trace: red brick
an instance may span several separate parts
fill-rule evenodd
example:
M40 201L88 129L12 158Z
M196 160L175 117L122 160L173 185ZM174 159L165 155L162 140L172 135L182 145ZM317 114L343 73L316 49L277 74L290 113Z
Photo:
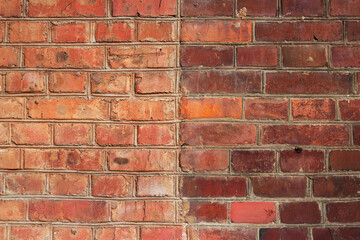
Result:
M0 220L3 221L23 221L25 220L26 210L26 202L25 202L21 200L0 200Z
M0 16L5 17L20 17L21 15L22 4L21 0L1 0L0 3Z
M182 98L180 103L181 107L180 108L181 114L184 119L200 119L223 118L240 119L242 114L242 98Z
M348 21L347 23L346 21L346 26L347 40L350 41L360 41L360 32L358 30L360 27L360 21Z
M250 47L240 47L236 49L237 53L237 66L259 66L270 67L277 66L278 64L278 48L274 46L252 46Z
M109 49L109 54L108 63L111 69L128 68L170 68L176 66L176 49L174 46L170 46L162 45L164 46L142 45L137 46L131 46L113 47Z
M46 240L50 239L51 233L51 227L48 225L29 225L27 226L11 226L11 239L14 240Z
M20 52L18 48L10 47L0 47L0 67L15 67L19 66L19 59L18 61L19 54Z
M259 172L274 172L275 168L275 151L259 150L245 151L239 150L235 150L237 151L232 151L231 158L232 168L234 172L241 173L246 173L250 172L254 173Z
M132 178L127 176L104 175L95 175L93 176L92 177L92 195L95 196L131 196Z
M232 16L233 14L234 4L234 0L182 0L181 3L181 16L191 17L202 16Z
M338 125L266 125L262 127L262 136L261 138L262 144L280 144L303 145L313 145L334 146L349 145L349 130L348 126Z
M358 238L359 235L360 237L360 228L358 227L334 227L332 228L313 228L312 231L313 239L316 240L330 240L334 239L343 240L350 239L354 239Z
M189 202L187 201L183 201L182 212L183 216L185 222L190 223L207 222L226 223L227 221L227 204L215 202L205 202L193 201Z
M295 240L308 240L308 230L305 228L262 228L261 230L260 228L259 236L260 236L259 240L275 240L273 239L284 240L288 239Z
M251 228L227 228L223 227L219 228L200 228L198 232L198 239L201 240L207 240L211 239L216 240L240 240L238 239L247 240L255 240L256 238L256 230Z
M257 223L261 224L270 223L275 221L276 217L275 203L269 202L235 202L231 204L230 216L231 214L231 221L237 223Z
M335 104L334 100L330 99L292 99L291 104L292 102L292 115L294 120L335 120Z
M174 222L175 218L175 202L171 201L145 201L145 214L144 221L149 222Z
M11 72L6 75L5 87L5 91L11 93L31 93L44 92L45 90L45 74L41 72Z
M135 39L135 24L132 22L107 22L109 23L97 22L96 25L95 36L95 40L98 42L117 42L134 41Z
M52 41L57 43L64 42L68 43L73 42L89 42L90 36L90 26L88 23L76 22L67 23L59 22L52 22Z
M254 119L261 120L269 119L274 120L286 120L288 116L288 100L286 99L263 98L262 99L257 98L259 99L246 99L245 102L245 118L249 120L256 120Z
M0 23L0 42L3 42L4 41L5 33L5 23ZM0 10L1 12L1 8Z
M161 197L168 196L172 197L176 194L174 192L175 180L173 177L165 176L139 176L137 179L137 196L142 196L146 197L153 196Z
M322 0L303 0L299 2L295 0L284 0L282 3L282 15L286 17L314 16L324 16L325 14L325 8L324 1Z
M27 194L42 194L45 192L46 182L46 178L45 174L31 173L23 173L19 174L13 173L9 173L5 175L5 184L6 194L10 195Z
M172 71L173 72L150 72L136 73L135 76L135 92L138 94L145 94L168 93L173 93L175 85L176 73Z
M48 179L49 189L50 194L55 195L87 195L88 189L88 176L86 175L72 174L50 174Z
M232 123L182 123L180 130L180 140L182 144L187 145L240 145L255 144L256 142L257 129L255 125L248 125Z
M266 73L266 88L265 92L271 94L338 94L348 94L352 93L352 76L349 74L322 72L299 73L301 72L279 72L275 73Z
M175 171L176 161L176 156L174 151L166 150L120 150L116 151L110 151L110 170L127 171Z
M175 105L174 101L168 100L154 99L150 100L134 99L128 99L124 100L116 100L112 102L111 119L116 120L129 120L127 121L136 120L154 120L152 121L161 120L170 120L174 119L174 113ZM135 108L138 111L134 111Z
M54 227L53 230L53 240L91 240L92 238L92 229L89 227Z
M105 55L104 48L83 48L67 47L69 48L61 47L49 47L45 48L41 47L29 47L25 49L25 67L36 68L94 68L96 69L103 68L104 64L104 57Z
M335 151L331 151L329 157L329 168L334 171L338 170L359 171L360 169L360 151L352 150L348 151L336 150Z
M237 3L237 10L239 13L242 9L246 8L246 16L260 16L258 17L270 16L275 17L277 12L277 1L275 0L239 0Z
M97 125L96 128L96 141L99 145L103 146L108 145L133 145L134 143L135 133L134 126L128 125Z
M7 234L6 231L7 231L6 226L0 226L0 239L2 240L6 240L6 238L5 234Z
M193 171L197 172L208 171L224 171L228 169L229 165L229 152L226 150L182 150L180 153L180 166L183 171Z
M138 0L113 0L113 16L169 16L176 15L176 0L144 0L146 1Z
M16 22L14 21L15 22L10 22L9 27L9 41L13 43L30 42L47 42L48 36L48 30L47 23L45 22L30 22L20 21Z
M90 223L103 222L107 221L108 216L107 211L107 203L104 201L98 201L76 200L47 200L31 199L29 206L29 219L33 221L56 222L83 222Z
M358 197L360 192L360 178L348 176L331 176L327 177L313 177L314 191L314 197L335 198Z
M141 230L141 239L144 240L154 240L152 239L161 240L185 240L187 239L186 234L186 229L183 227L179 227L173 226L175 227L142 227Z
M11 125L12 131L12 139L10 140L16 144L20 144L39 145L44 144L46 145L51 144L51 129L47 123L14 123Z
M250 42L252 35L252 21L243 21L235 20L237 21L204 20L198 20L196 21L181 21L181 41L186 42Z
M137 235L136 228L134 227L106 227L102 228L96 229L95 240L114 240L114 238L116 239L129 240L137 239Z
M182 67L201 66L207 67L228 66L233 66L233 48L228 46L182 46L180 50L180 62Z
M10 128L8 123L0 123L0 144L9 144L10 132Z
M143 126L138 126L137 133L137 143L141 145L174 145L175 143L175 125L141 125Z
M163 42L175 41L177 38L177 27L175 22L162 22L158 21L154 22L148 22L142 21L144 22L139 22L137 26L138 28L138 40L141 41L165 41Z
M91 89L92 93L107 94L125 94L130 92L131 74L123 73L93 73L90 78L91 80Z
M261 76L259 72L251 72L229 71L182 71L181 80L180 84L182 92L187 93L260 93L261 89Z
M308 41L312 42L335 41L342 40L342 23L338 21L323 21L319 22L260 22L255 25L255 37L257 41L269 41L273 42L278 41Z
M292 224L313 223L320 223L321 221L321 212L318 203L314 202L291 202L287 203L282 203L280 206L280 218L282 223Z
M261 197L279 198L284 197L288 198L299 197L306 197L307 182L305 177L254 177L251 178L253 186L253 191L256 196Z
M282 48L283 54L283 65L286 67L323 67L328 65L328 59L326 47L317 45L309 45L307 46L286 46Z
M181 196L186 197L243 197L247 195L246 179L241 177L182 177L180 184L180 190Z
M360 143L360 125L356 125L355 127L354 125L353 133L354 145L358 145L359 147Z
M324 156L325 156L323 151L315 150L304 150L300 151L292 150L285 150L280 152L280 164L282 172L320 172L324 170Z
M355 17L360 15L360 1L358 0L332 0L330 6L330 12L332 16L353 16Z
M28 117L35 119L91 119L93 120L108 119L108 105L109 105L106 101L99 99L95 99L69 98L58 98L54 99L32 99L28 101Z
M327 218L329 222L347 223L351 223L360 222L360 202L335 202L331 203L328 203L326 207L327 211Z
M55 133L55 139L54 141L56 145L91 145L92 143L92 125L88 124L72 124L68 123L68 124L64 123L66 124L56 124L54 128L55 130L54 135Z
M21 155L20 149L0 149L0 169L20 169Z
M105 0L75 0L69 3L65 1L59 0L45 0L47 1L39 0L29 0L29 4L28 9L30 17L98 17L105 16Z
M54 72L49 74L49 91L55 93L82 93L85 91L86 87L86 74L77 72L73 73Z
M341 46L337 47L333 47L331 50L332 54L333 66L336 67L360 67L360 46ZM359 4L360 4L360 0L359 0Z
M339 101L339 106L341 115L341 119L345 121L355 121L360 120L360 100L351 100L347 99L349 100L343 100Z

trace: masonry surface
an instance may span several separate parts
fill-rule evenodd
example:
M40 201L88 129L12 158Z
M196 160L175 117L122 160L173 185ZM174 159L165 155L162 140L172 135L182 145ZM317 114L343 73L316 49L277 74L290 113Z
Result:
M360 0L0 0L0 239L23 240L288 240L333 240L360 239Z

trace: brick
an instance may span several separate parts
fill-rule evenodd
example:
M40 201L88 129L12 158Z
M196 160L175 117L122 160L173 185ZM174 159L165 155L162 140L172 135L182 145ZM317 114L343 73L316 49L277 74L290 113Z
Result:
M360 46L338 46L340 47L335 47L331 48L333 65L335 67L360 67Z
M55 124L54 127L54 136L55 134L54 143L57 145L91 145L92 143L92 125L88 124L68 124L64 123L66 124Z
M109 49L109 54L108 63L111 69L128 68L137 68L135 69L144 68L171 68L175 67L176 63L176 48L173 46L158 46L148 45L144 46L138 45L140 46L131 46L113 47Z
M285 198L305 197L306 195L307 182L305 177L253 177L251 179L253 186L253 191L255 195L259 197L282 198L287 197Z
M106 227L102 228L96 229L95 240L113 240L114 238L117 239L128 240L137 239L137 235L136 228L134 227Z
M182 177L180 184L180 192L182 197L213 197L211 198L218 197L243 197L247 195L247 186L246 179L241 177Z
M197 172L210 171L224 171L228 169L229 163L229 152L226 150L181 150L180 155L180 166L182 170L186 172L191 171Z
M345 121L353 121L360 120L360 100L342 100L340 101L339 102L339 106L341 115L341 119Z
M231 162L233 171L237 173L250 173L262 172L260 173L267 172L274 172L275 168L275 152L266 150L254 150L250 151L236 150L237 151L232 151L231 156Z
M21 154L20 149L0 149L0 169L18 169L20 168L21 160Z
M29 225L27 226L11 226L11 239L18 240L46 240L50 239L51 233L51 227L48 225Z
M115 146L120 145L133 145L134 143L135 134L135 130L133 126L129 125L97 125L96 128L96 143L102 146L111 145Z
M70 3L60 0L49 0L45 1L41 0L29 0L28 11L30 12L28 13L30 17L98 17L105 16L105 0L75 0Z
M120 150L116 151L110 151L110 164L109 166L110 170L127 171L174 171L176 164L176 156L174 151L166 150Z
M354 125L353 133L354 145L358 145L359 147L360 143L360 125L356 125L355 127Z
M48 30L47 23L45 22L29 22L21 21L15 22L15 21L9 23L9 41L13 43L30 42L38 42L40 43L47 42L48 36Z
M227 221L227 205L223 203L215 202L185 201L183 201L182 211L183 217L185 222L190 223L209 222L222 223L226 223Z
M360 32L358 30L360 27L360 21L348 21L347 23L346 21L346 26L347 40L350 41L360 41Z
M240 119L242 114L242 98L181 98L180 109L181 114L184 119L200 119L223 118Z
M247 228L227 228L223 227L221 228L217 227L219 228L200 228L198 234L199 240L215 239L218 240L236 240L240 239L249 240L255 240L256 238L256 231L255 229Z
M51 130L50 126L46 123L14 123L11 125L12 133L12 138L11 140L16 144L41 145L42 144L47 145L51 144Z
M323 67L327 66L328 62L327 49L323 46L316 45L309 46L286 46L282 48L283 54L283 65L286 67Z
M360 178L348 176L330 176L328 177L314 177L313 181L314 189L314 197L335 198L358 197L360 190Z
M90 36L90 26L88 23L78 22L65 23L61 22L52 22L52 41L57 43L61 43L63 42L67 43L76 42L89 42Z
M274 46L253 46L249 47L239 47L236 49L237 53L237 66L254 66L273 67L278 65L278 48Z
M186 230L184 227L179 227L173 226L175 227L142 227L141 230L141 239L144 240L150 240L154 239L161 240L185 240L187 239Z
M54 222L83 222L92 223L103 222L107 221L107 203L104 201L73 200L50 200L31 199L29 205L29 219L33 221Z
M352 76L349 74L322 72L312 72L308 73L294 72L289 73L287 72L280 72L276 73L266 73L266 86L265 92L271 94L335 94L333 95L342 94L352 94Z
M18 174L14 173L9 173L5 175L5 184L6 194L10 195L27 194L41 194L45 193L46 182L46 178L45 174L35 173L22 173Z
M326 207L327 214L327 218L329 222L346 223L352 223L359 222L360 220L360 202L331 202L333 203L328 203Z
M135 24L132 22L107 22L109 23L98 22L97 24L96 22L95 38L96 42L119 42L134 41L135 39Z
M83 73L78 72L72 73L54 72L49 74L49 91L55 93L82 93L85 91L86 87L86 75Z
M89 227L54 227L53 230L53 240L91 240L92 238L92 229Z
M168 196L172 197L176 194L174 192L175 180L173 177L165 176L139 176L137 179L137 196L150 197L148 196L159 197L163 197Z
M315 17L320 16L324 16L325 14L325 5L323 0L304 0L300 2L299 2L295 0L284 0L282 3L282 15L286 17L290 17L313 16Z
M276 217L275 203L269 202L235 202L231 204L230 214L232 222L239 223L257 223L261 224L270 223L275 221Z
M45 48L35 47L26 47L25 50L25 67L36 68L92 68L99 69L104 67L104 59L105 53L103 48L83 48L67 47L69 48L61 47L49 47Z
M149 222L174 222L175 220L175 202L171 201L145 201L145 214L144 221Z
M259 236L260 236L259 240L271 240L275 239L284 240L288 239L297 240L308 240L308 230L305 228L262 228L261 230L260 228Z
M237 2L237 12L241 12L240 11L245 8L246 10L246 16L257 16L261 17L268 16L275 17L277 12L277 4L276 0L241 0Z
M10 47L0 47L0 67L18 67L19 65L19 58L18 60L19 54L20 52L18 48Z
M182 8L181 9L181 16L191 17L204 16L233 16L234 2L233 0L182 0L181 3Z
M182 123L180 130L180 142L185 145L245 145L249 144L251 145L256 143L256 135L257 129L255 125L249 125L230 123Z
M69 98L58 98L54 99L32 99L28 101L28 117L35 119L91 119L93 120L108 119L108 105L109 105L106 101L99 99L95 99Z
M45 90L45 74L41 72L11 72L6 75L5 82L5 91L11 93L33 93L44 92Z
M331 16L359 16L360 14L360 10L359 6L360 2L359 0L332 0L330 6L330 12Z
M172 16L176 15L176 0L163 0L165 1L157 0L148 0L144 1L138 0L113 0L113 10L112 12L113 16Z
M141 41L150 41L148 42L159 41L168 42L175 41L177 38L177 26L175 22L162 22L158 21L154 22L147 22L143 21L138 23L137 28L138 26L138 40Z
M262 144L280 144L303 145L315 145L330 146L334 146L349 145L349 130L347 126L337 125L267 125L262 127L262 135L261 140Z
M292 108L292 116L294 120L335 120L335 101L331 99L293 99L291 100Z
M25 202L21 200L0 200L0 220L3 221L23 221L25 220L26 210L26 202Z
M135 92L138 94L146 94L169 93L173 93L175 85L176 73L172 71L173 72L150 72L136 73L135 76Z
M49 192L53 195L87 195L89 182L88 184L88 176L86 175L74 174L50 174L48 178Z
M352 150L348 151L336 150L335 151L331 151L329 155L329 166L330 170L335 171L340 170L355 171L359 171L360 169L360 151Z
M0 23L0 42L3 42L4 41L5 33L5 23ZM0 10L1 12L1 8Z
M0 123L0 144L9 144L10 132L9 124L7 123Z
M186 42L249 42L252 37L252 21L244 21L238 20L234 21L206 20L198 20L196 21L181 21L181 41Z
M233 66L233 47L223 46L182 46L180 50L180 63L182 67L190 67L195 66L202 67L208 67L229 66Z
M143 126L138 126L137 133L137 143L140 145L174 145L175 143L175 125L141 125Z
M131 74L123 73L93 73L90 75L91 83L91 89L92 93L107 94L125 94L130 92L131 85Z
M245 118L249 120L263 120L267 119L276 120L286 120L288 116L288 100L286 99L264 98L261 99L259 98L255 99L246 99L245 102Z
M282 223L292 224L313 223L320 223L321 221L321 212L318 203L314 202L290 202L288 203L282 203L279 208L280 210L280 218Z
M0 16L5 17L19 17L21 16L22 4L21 0L1 0L0 15Z
M343 30L342 23L338 21L323 21L319 22L315 21L316 22L262 22L256 23L255 28L255 37L257 41L269 41L273 42L282 41L296 41L319 42L335 41L342 40L342 32ZM303 2L309 2L308 0ZM315 0L315 2L319 0ZM293 1L295 0L288 0Z
M145 120L143 121L150 120L156 121L163 120L174 120L174 113L175 105L174 101L169 100L153 99L149 100L135 99L127 99L125 100L117 100L112 102L111 119L116 120L129 120L127 121L136 120L134 121ZM138 111L134 111L135 108Z
M324 169L325 162L324 158L325 156L323 151L315 150L304 150L300 151L292 150L285 150L280 152L280 166L282 172L322 172Z
M360 228L358 227L333 227L331 228L313 228L312 231L313 239L316 240L326 240L337 239L341 240L350 239L356 239L360 234Z
M182 92L187 93L260 93L261 89L261 77L260 72L254 72L246 71L248 72L232 71L182 71L180 85Z
M93 176L92 177L92 195L95 196L131 196L132 178L127 176L105 175L95 175Z

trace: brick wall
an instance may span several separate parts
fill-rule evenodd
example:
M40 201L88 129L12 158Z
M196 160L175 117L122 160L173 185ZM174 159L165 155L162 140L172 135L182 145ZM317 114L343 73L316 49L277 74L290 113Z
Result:
M0 0L0 175L0 239L25 240L105 240L109 239L136 240L294 240L360 239L360 149L360 0L50 0Z

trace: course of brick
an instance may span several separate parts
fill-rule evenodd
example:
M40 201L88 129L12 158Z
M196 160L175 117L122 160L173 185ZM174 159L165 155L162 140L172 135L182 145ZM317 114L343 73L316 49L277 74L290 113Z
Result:
M0 239L23 240L281 240L324 240L359 239L360 231L360 0L0 0Z

